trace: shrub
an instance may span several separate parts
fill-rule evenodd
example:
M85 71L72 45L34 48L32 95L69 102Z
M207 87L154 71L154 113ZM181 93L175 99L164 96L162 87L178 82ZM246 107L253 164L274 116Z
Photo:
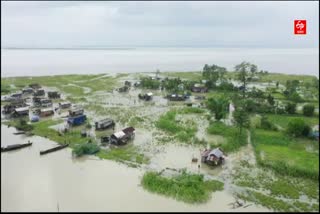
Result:
M266 116L264 114L261 119L261 123L260 126L262 129L269 130L277 130L276 126L270 122Z
M311 104L306 104L308 105L304 105L303 108L303 114L306 116L313 116L315 108L315 106Z
M17 123L16 128L19 130L25 131L29 131L33 130L33 126L27 123L27 121L23 119L21 119L18 121L18 125Z
M100 149L98 145L94 143L84 143L86 144L82 144L75 147L72 152L74 154L77 156L81 156L85 154L93 154L97 153Z
M310 132L311 128L305 123L303 119L298 118L291 120L288 124L287 133L295 137L308 136Z
M289 114L295 114L296 112L296 104L291 102L290 102L288 103L287 103L285 107L285 111Z
M153 80L153 79L149 77L145 77L141 79L141 85L143 88L152 89L158 89L160 86L160 82L157 80Z

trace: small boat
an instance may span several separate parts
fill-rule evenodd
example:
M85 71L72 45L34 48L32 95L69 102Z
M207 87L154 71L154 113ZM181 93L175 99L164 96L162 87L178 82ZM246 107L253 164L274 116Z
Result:
M19 132L14 133L12 134L19 135L27 133L24 131L21 131Z
M6 147L1 147L1 152L3 152L15 150L29 146L33 145L32 144L32 142L28 142L30 143L22 144L18 144L10 145Z
M60 145L56 147L46 150L42 151L40 151L40 155L42 155L56 151L60 150L64 148L68 147L69 144L63 144L65 145Z

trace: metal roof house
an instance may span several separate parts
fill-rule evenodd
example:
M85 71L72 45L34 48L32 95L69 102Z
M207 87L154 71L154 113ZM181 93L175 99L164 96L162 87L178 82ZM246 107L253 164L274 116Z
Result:
M65 109L71 107L71 103L69 102L61 102L60 104L59 102L59 107L63 109Z
M40 102L41 106L44 107L51 107L53 105L52 100L48 99L41 99Z
M21 108L16 108L13 113L13 115L17 117L20 116L28 116L29 114L29 107L19 107Z
M218 165L224 162L224 155L221 149L220 148L216 148L212 150L208 150L206 149L201 155L201 161L210 165Z
M194 85L191 89L192 92L200 93L204 93L208 92L208 88L200 84L194 84Z
M35 89L37 89L41 88L41 85L37 83L33 83L28 85L30 86L28 87Z
M76 107L69 110L69 115L72 116L82 115L84 113L84 109L81 107Z
M138 95L139 99L142 99L148 101L152 99L153 93L149 92L149 93L143 95L141 94Z
M34 96L45 96L45 90L43 89L39 89L34 92Z
M78 116L68 118L67 123L72 126L77 126L83 124L86 120L86 115L76 115Z
M95 129L97 130L101 130L106 129L112 127L116 126L115 125L114 121L112 119L108 118L95 122Z
M187 98L187 96L185 95L171 94L169 95L167 95L167 99L169 99L171 101L185 101Z
M30 94L34 93L34 92L33 88L24 88L23 90L22 88L22 93L25 94Z
M134 138L135 134L135 129L133 127L129 127L127 128L126 128L121 131L115 133L110 136L110 140L109 138L111 144L121 145L125 144L130 140Z

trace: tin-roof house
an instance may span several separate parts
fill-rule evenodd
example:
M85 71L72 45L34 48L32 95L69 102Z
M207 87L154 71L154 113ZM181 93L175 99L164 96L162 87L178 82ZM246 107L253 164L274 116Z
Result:
M171 95L167 95L167 97L165 97L171 101L184 101L188 98L187 97L186 95L173 94L169 94Z
M28 87L35 89L37 89L41 88L41 85L37 83L33 83L28 85L30 86Z
M65 109L71 107L71 103L67 101L65 102L63 102L59 103L59 107L62 109Z
M139 94L138 96L140 100L141 99L148 101L152 99L153 93L150 92L146 94L141 95L143 94Z
M62 96L56 91L51 91L46 94L48 94L48 98L53 99L58 99Z
M135 134L135 129L133 127L130 127L126 128L121 131L115 133L110 136L110 143L112 144L121 145L125 144L130 140L134 138Z
M194 84L194 85L191 89L192 92L201 93L203 93L208 92L208 88L200 84Z
M34 92L34 96L45 96L45 90L43 89L38 89Z
M13 113L13 116L17 117L24 116L28 116L29 114L29 107L19 107L21 108L16 108Z
M34 92L33 88L29 88L31 87L22 89L22 93L25 94L30 94L34 93Z
M112 119L108 118L95 122L95 129L97 130L101 130L106 129L112 127L116 126L115 125L114 121Z
M212 150L208 150L206 149L201 155L201 161L210 165L218 165L224 162L224 155L221 149L220 148L216 148Z
M52 100L48 99L41 99L40 102L41 106L44 107L51 107L53 105Z
M84 109L81 107L75 107L69 110L69 116L73 116L82 115L84 113Z

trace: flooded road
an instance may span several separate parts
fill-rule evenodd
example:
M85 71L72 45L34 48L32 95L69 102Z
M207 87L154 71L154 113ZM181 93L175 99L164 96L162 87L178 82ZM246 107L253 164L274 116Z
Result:
M59 211L93 211L243 211L268 211L267 209L254 206L250 206L246 208L240 208L233 210L228 204L235 201L229 191L222 191L213 193L212 198L209 202L199 205L191 205L145 191L140 185L140 181L145 169L130 168L122 164L107 160L101 160L97 159L93 156L73 159L69 148L45 155L40 157L39 152L41 150L53 147L56 143L44 138L35 136L31 137L26 137L22 135L13 135L16 129L1 125L1 146L20 143L25 143L29 140L34 143L31 147L5 153L1 153L1 211ZM174 147L168 147L167 152L168 156L165 155L158 158L160 165L173 167L182 166L187 159L185 154L175 166L169 160L175 150ZM183 153L183 149L174 154Z

